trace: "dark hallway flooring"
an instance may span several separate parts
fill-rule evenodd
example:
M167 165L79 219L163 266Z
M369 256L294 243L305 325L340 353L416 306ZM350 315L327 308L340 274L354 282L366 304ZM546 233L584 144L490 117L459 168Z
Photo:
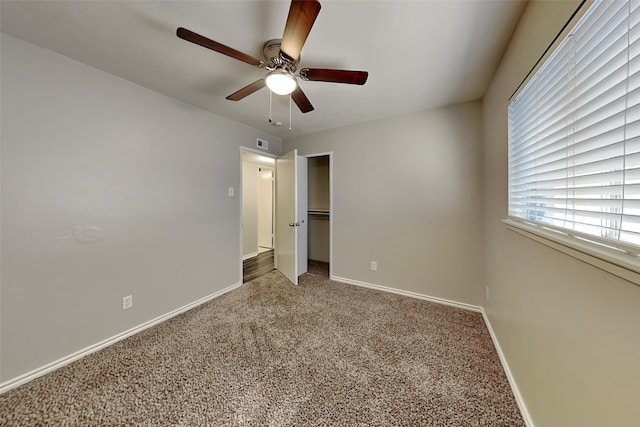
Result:
M259 253L257 256L243 260L243 284L271 271L274 269L274 249Z
M268 250L256 256L243 261L243 284L267 273L274 269L274 250ZM308 274L312 274L324 277L329 279L329 264L327 263L313 260L308 260Z

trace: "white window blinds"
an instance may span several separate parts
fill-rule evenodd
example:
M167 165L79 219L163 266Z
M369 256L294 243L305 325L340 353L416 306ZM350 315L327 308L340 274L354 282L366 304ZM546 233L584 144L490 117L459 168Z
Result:
M570 33L509 106L509 216L521 219L636 254L640 251L640 0L596 1Z

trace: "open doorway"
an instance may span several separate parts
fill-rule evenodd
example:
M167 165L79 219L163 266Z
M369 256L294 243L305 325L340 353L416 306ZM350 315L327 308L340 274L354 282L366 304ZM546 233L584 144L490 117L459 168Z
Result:
M308 177L307 181L308 217L308 273L330 278L331 274L331 239L332 233L331 220L332 206L331 187L331 154L307 155L308 161L307 165Z
M259 167L258 172L258 254L274 249L274 190L275 172L273 168L267 167Z
M255 152L242 150L242 257L243 263L242 268L243 284L274 269L274 191L275 159Z
M243 284L277 267L296 286L299 276L307 272L332 278L332 208L332 152L299 156L295 150L277 158L243 147L241 151L242 169L242 224L241 235Z

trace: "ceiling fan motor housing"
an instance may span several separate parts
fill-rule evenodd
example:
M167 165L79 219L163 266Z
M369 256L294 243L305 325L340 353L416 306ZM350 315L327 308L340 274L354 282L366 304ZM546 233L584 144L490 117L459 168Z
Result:
M300 56L293 62L289 61L281 55L281 45L282 39L271 39L264 44L263 51L265 59L265 68L269 70L278 69L285 69L292 73L295 72L300 61Z

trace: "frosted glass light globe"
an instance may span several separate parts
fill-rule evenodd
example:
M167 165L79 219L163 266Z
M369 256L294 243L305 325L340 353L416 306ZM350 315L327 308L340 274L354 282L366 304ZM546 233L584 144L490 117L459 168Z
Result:
M268 88L274 93L280 95L287 95L291 93L296 89L297 85L295 77L283 70L278 69L271 72L265 77L265 82Z

